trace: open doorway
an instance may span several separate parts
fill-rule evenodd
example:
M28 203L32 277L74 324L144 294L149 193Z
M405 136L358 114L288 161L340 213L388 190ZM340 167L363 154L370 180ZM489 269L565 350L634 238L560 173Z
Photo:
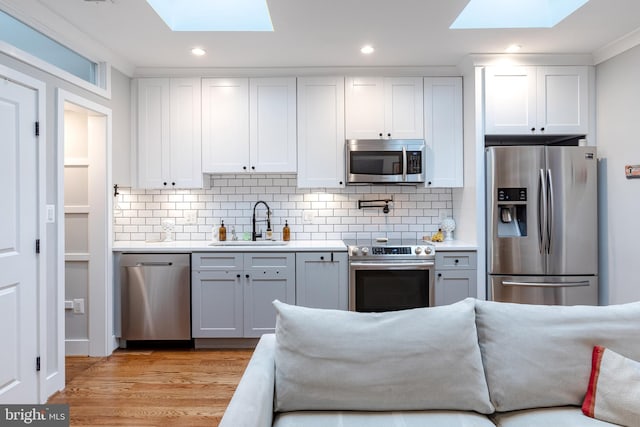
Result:
M113 301L111 235L111 110L68 92L58 90L58 143L59 189L59 217L64 219L58 222L61 245L59 265L60 284L64 302L65 355L107 356L116 347L113 335Z

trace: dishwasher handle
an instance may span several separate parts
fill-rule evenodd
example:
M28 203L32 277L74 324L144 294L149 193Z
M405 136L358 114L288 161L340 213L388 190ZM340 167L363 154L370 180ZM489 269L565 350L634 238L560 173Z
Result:
M139 262L134 266L139 267L144 267L149 266L153 267L162 266L172 266L173 264L173 262Z

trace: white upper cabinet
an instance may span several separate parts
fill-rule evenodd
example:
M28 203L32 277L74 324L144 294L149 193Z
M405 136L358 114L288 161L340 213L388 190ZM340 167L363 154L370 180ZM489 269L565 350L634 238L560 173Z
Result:
M238 78L225 79L221 78L207 78L203 80L202 99L203 125L203 170L207 173L270 172L296 172L296 78L258 78L254 79Z
M218 172L222 173L226 172L233 173L241 171L247 171L249 166L249 81L245 78L204 78L202 82L202 125L203 153L202 168L205 173Z
M588 67L581 66L515 67L487 67L485 71L485 133L489 135L539 135L586 134L588 130L588 109L589 105L588 94Z
M137 184L138 188L202 188L203 182L201 167L201 119L200 98L201 90L199 78L144 78L137 80L136 112Z
M426 187L463 187L463 119L462 96L462 77L429 77L424 79L424 113L426 153Z
M255 78L249 80L250 100L250 166L252 171L259 172L296 172L296 78Z
M344 187L345 159L344 94L344 77L306 77L298 79L297 107L298 111L297 119L298 123L298 167L297 184L299 188L335 188Z
M424 138L423 121L423 95L422 78L406 77L389 78L377 77L353 77L346 80L346 139L377 139L381 138L406 139L420 139Z

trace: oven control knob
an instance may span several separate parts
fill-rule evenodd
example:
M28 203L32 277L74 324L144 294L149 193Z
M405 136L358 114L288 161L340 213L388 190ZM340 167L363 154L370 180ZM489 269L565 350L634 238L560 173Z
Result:
M367 255L369 252L369 248L367 247L362 247L361 250L362 255Z
M427 254L431 254L433 251L431 247L426 247L425 249L425 253Z
M415 250L415 254L418 255L422 253L422 248L420 247L416 247Z
M353 256L357 256L359 251L359 248L356 246L355 246L351 248L351 252L350 255Z

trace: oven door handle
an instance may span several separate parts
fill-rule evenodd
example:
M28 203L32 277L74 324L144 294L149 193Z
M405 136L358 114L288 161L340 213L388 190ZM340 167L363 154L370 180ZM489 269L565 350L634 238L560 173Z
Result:
M368 262L351 262L350 267L354 268L361 270L377 270L381 269L394 270L405 270L412 269L427 270L434 267L434 262L399 263L397 262L393 263L389 263L379 262L374 263Z

